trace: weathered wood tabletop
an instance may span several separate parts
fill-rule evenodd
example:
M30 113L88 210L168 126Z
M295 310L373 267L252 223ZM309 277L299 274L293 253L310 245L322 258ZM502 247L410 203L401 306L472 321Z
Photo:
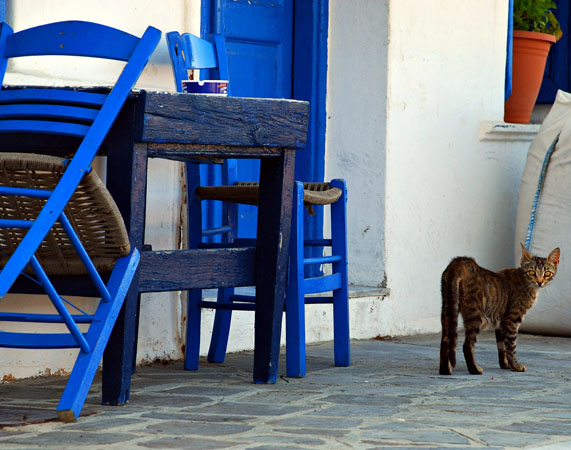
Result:
M142 251L138 282L133 284L106 350L103 368L103 402L111 404L123 404L128 400L138 313L138 294L145 292L256 285L255 340L253 380L258 383L276 382L277 375L290 229L295 153L305 147L309 109L308 102L279 99L260 99L141 91L127 104L108 137L108 187L124 216L132 244ZM149 157L195 162L212 158L252 158L261 160L257 242L256 248L226 248L203 250L152 251L143 247L147 161Z

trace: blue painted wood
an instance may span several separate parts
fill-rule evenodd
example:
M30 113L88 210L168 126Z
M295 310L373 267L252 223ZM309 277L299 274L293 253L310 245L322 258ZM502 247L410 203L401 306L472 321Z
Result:
M6 58L37 55L68 55L92 57L129 61L140 41L137 37L117 29L91 22L79 21L65 21L43 25L18 32L8 38L4 54Z
M303 263L306 267L308 265L319 264L325 264L342 261L342 257L338 255L332 255L330 256L319 257L313 258L305 258L303 259Z
M16 103L23 103L30 101L54 104L61 104L78 105L96 107L101 107L107 98L107 94L101 94L89 92L47 88L43 89L29 88L24 90L20 89L8 89L0 90L0 104Z
M38 198L42 198L46 199L51 195L52 191L48 190L34 189L22 188L6 186L0 186L0 194L5 195L17 195L33 197Z
M342 194L338 201L331 205L331 221L332 253L341 256L342 260L332 264L333 273L338 273L342 278L341 289L333 290L333 296L334 334L334 343L335 365L343 367L350 365L350 345L349 312L347 243L347 192L346 181L339 179L331 180L331 186L341 189Z
M289 273L295 273L302 279L297 284L288 286L287 301L295 304L286 308L286 323L290 323L286 332L289 364L287 371L289 376L305 376L305 350L304 293L322 292L342 289L343 280L348 281L341 274L335 273L331 276L304 280L304 266L340 263L345 255L322 256L303 259L304 233L303 187L301 193L302 198L300 210L297 214L301 223L297 224L296 239L302 239L294 245L301 247L301 253L297 254L293 246L291 251ZM226 350L232 310L252 310L252 304L238 303L239 299L244 300L246 296L224 295L219 292L218 302L202 302L197 295L193 297L192 304L189 304L189 310L193 317L193 329L187 336L187 354L192 347L192 361L186 364L187 368L198 368L199 334L195 331L199 327L200 307L213 307L216 311L215 319L208 358L209 362L223 362ZM203 67L211 66L214 58L215 46L194 36L185 43L187 49L191 42L204 42L195 53L203 54L208 61ZM184 52L186 62L191 59L191 49L181 53L178 48L185 48L181 43L174 45L169 43L175 76L187 76L174 66L180 65L180 55ZM310 96L324 94L325 81L318 87L314 85L305 94ZM332 240L312 239L310 243L310 247L332 245ZM169 33L173 42L181 41L178 33ZM317 222L308 222L307 228L310 229ZM312 54L312 62L317 61L320 57ZM320 255L323 248L318 248L315 254ZM300 266L301 274L294 268ZM275 319L277 314L275 309L272 313ZM230 85L235 86L233 77ZM265 375L272 379L274 374ZM220 3L225 9L225 1ZM313 21L318 16L311 16ZM226 60L223 55L219 60ZM186 68L192 68L186 63ZM219 35L220 40L224 39Z
M211 339L207 358L209 362L224 362L229 335L232 313L232 309L255 310L255 303L247 305L233 303L233 289L218 289L216 307L221 310L216 312L213 327L213 331ZM208 307L201 303L201 307Z
M0 119L14 118L41 117L44 119L65 120L72 120L88 122L92 122L97 117L97 111L92 109L71 106L36 104L16 104L12 105L4 105L0 106Z
M139 261L139 253L137 249L133 249L129 255L117 260L108 283L108 287L112 298L111 302L100 302L93 322L89 328L86 338L93 350L89 353L80 353L71 374L57 408L60 419L67 421L72 421L78 418L88 393L113 327L117 318L125 297L135 275Z
M16 133L20 136L39 133L83 137L59 182L51 193L41 190L28 192L21 189L2 189L3 194L21 195L27 193L47 199L44 207L32 224L21 223L28 231L0 273L0 298L8 292L25 267L29 264L59 315L23 314L0 315L0 320L31 322L64 323L70 334L0 333L0 346L35 348L79 347L80 351L58 408L59 417L65 421L75 420L80 413L110 334L137 269L139 258L138 250L134 248L129 256L118 260L106 285L89 258L75 231L63 213L64 208L84 175L91 170L90 165L124 104L131 90L160 39L160 32L150 26L140 39L119 30L86 22L70 21L45 25L15 33L4 23L0 30L0 69L5 72L7 60L12 57L32 55L74 55L121 60L127 63L109 94L85 93L59 89L17 89L0 91L0 133ZM96 312L93 317L72 315L36 258L34 253L57 219L62 225L101 296ZM78 323L91 323L86 334L79 329Z
M51 122L32 120L4 120L0 122L0 133L31 133L54 134L68 136L81 137L85 137L90 128L89 126L62 122Z
M329 9L329 0L295 0L294 30L293 89L293 94L292 98L310 101L310 119L305 150L299 154L296 163L296 179L303 181L324 181L326 118L327 76ZM315 207L315 216L304 215L306 239L321 237L323 232L323 207ZM313 267L306 271L307 276L316 276L320 274L318 267ZM305 248L306 257L319 255L319 249L314 250Z
M333 273L335 274L320 276L322 277L305 278L304 283L304 292L306 295L308 294L331 291L341 288L343 283L343 279L340 273Z
M27 322L50 323L63 323L61 316L56 314L38 314L16 313L10 313L0 312L0 321L15 322ZM87 315L71 315L75 323L91 323L94 317Z
M1 347L8 348L33 349L54 349L77 348L77 342L74 337L69 334L54 334L38 333L4 332L0 331L0 337Z
M512 90L512 81L513 59L513 0L508 0L508 19L507 40L506 59L505 82L505 93L504 98L506 102L511 94Z
M569 1L556 1L557 8L554 12L560 23L563 33L562 38L556 43L552 45L548 55L542 83L538 97L537 103L553 103L558 88L568 92L571 90L571 59L570 55L571 49L571 10Z
M77 325L51 282L48 278L45 272L34 255L30 259L29 263L43 288L60 316L83 353L89 353L91 348Z
M210 71L201 70L200 79L214 79L229 80L228 65L224 38L220 35L212 36L211 41L199 38L189 33L181 35L177 32L169 32L167 36L167 42L175 79L175 85L178 92L182 92L182 81L188 79L188 70L205 69L216 69L216 75L210 75ZM230 242L237 234L238 212L238 205L208 201L202 206L205 212L202 216L203 237L224 236L217 239L208 239L207 242ZM233 185L237 179L237 161L229 159L220 164L205 164L201 166L199 176L205 185L211 186L220 185ZM231 95L231 85L228 85L228 95ZM188 217L197 217L192 215Z
M258 62L276 57L263 44L259 47L255 47L256 39L246 33L258 34L258 28L271 35L272 42L280 46L285 44L286 48L293 42L293 65L291 79L281 83L294 86L290 98L309 100L311 107L310 122L306 150L298 155L296 165L296 179L304 181L322 181L324 176L326 115L327 55L329 0L297 0L282 2L258 2L254 5L243 2L228 2L228 0L202 0L201 17L201 32L204 37L212 33L222 33L230 42L237 39L237 49L230 48L231 76L235 70L239 75L249 79L246 83L254 81L259 86L241 89L233 94L243 96L273 96L272 91L261 86L273 77L253 77L251 71L261 71L272 73L271 68L264 67ZM294 12L293 21L289 23L290 31L284 31L285 24L275 25L275 17L263 12L268 3L279 6L284 3L292 3ZM305 217L306 237L320 237L323 229L323 219L322 208L316 207L317 215ZM252 167L249 173L243 166L249 164L241 160L240 180L255 180L257 167ZM240 206L240 216L248 217L253 222L255 211L252 207ZM254 237L253 228L241 232L240 236ZM288 19L288 13L274 14L281 20ZM255 53L248 59L243 53ZM306 250L306 256L316 255ZM283 10L288 11L289 5L285 5ZM281 55L287 58L288 50ZM279 40L286 35L283 43ZM292 27L294 31L291 39ZM255 65L259 69L252 69ZM315 275L319 272L310 272Z
M339 200L331 205L331 239L311 239L307 242L314 246L321 246L320 253L327 246L331 247L332 255L313 258L304 258L304 248L308 245L304 239L305 226L304 222L305 208L303 202L303 183L295 181L294 200L292 211L292 226L290 240L288 278L285 307L286 317L286 374L291 377L304 377L306 372L305 361L305 304L333 304L334 312L334 343L335 365L346 366L350 364L349 345L349 317L347 263L346 208L346 185L344 180L332 180L331 185L340 189L342 194ZM256 298L246 295L233 295L221 302L199 302L199 306L216 309L216 319L233 310L251 310ZM227 321L215 322L213 332L209 362L223 362L227 343L230 320L228 315ZM306 265L331 264L333 274L309 278L304 270ZM319 297L307 296L311 294L333 291L333 296Z
M225 0L203 0L203 11L208 10L207 14L203 16L202 35L218 34L225 37L228 56L229 75L232 85L232 95L243 97L292 98L292 60L293 0L244 2L237 2ZM247 205L238 205L239 225L238 236L254 238L256 234L256 226L257 208ZM259 161L239 160L238 165L238 180L243 181L258 181Z
M296 181L294 185L294 190L292 214L292 229L290 239L290 256L289 277L286 292L285 308L286 312L286 372L289 377L302 377L306 375L305 349L306 345L305 334L304 269L303 259L304 255L304 232L303 225L304 206L303 201L304 191L302 182Z
M0 274L0 297L4 296L17 277L28 263L32 254L37 249L47 232L53 225L67 203L94 157L121 108L129 93L148 61L152 52L158 43L161 34L159 30L149 27L134 50L129 62L124 68L113 89L109 94L99 113L76 152L66 171L30 230L20 244ZM70 46L71 55L76 55L77 51L74 47ZM54 33L54 27L49 26L50 31ZM65 54L61 50L58 54ZM104 27L101 31L108 29ZM26 34L30 40L30 35Z

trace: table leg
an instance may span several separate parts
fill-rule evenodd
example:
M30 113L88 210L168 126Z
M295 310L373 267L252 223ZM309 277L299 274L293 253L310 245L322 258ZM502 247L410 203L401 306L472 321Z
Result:
M256 260L256 299L255 322L254 383L273 383L277 381L280 344L281 328L284 306L290 232L295 161L295 151L284 150L283 157L266 159L261 160Z
M132 139L129 144L125 143L124 148L120 152L118 148L113 148L114 156L109 155L108 166L108 187L116 202L124 218L129 235L131 245L141 250L144 237L147 160L147 148L145 144L134 144ZM103 363L102 400L103 404L119 405L124 404L129 400L131 381L136 353L139 302L138 277L138 272L132 283L119 316L114 327L104 354Z

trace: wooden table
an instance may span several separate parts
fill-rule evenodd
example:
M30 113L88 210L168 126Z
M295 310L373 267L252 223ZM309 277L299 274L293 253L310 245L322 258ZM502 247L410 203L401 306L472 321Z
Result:
M107 170L108 187L124 216L132 244L142 251L138 278L133 284L107 347L103 368L103 403L122 404L128 400L137 331L138 297L141 292L148 292L256 285L255 340L253 377L255 383L274 383L277 375L290 231L295 152L305 147L309 109L308 102L278 99L261 99L140 91L126 105L106 141L108 157ZM228 248L209 250L150 251L143 247L145 219L145 200L148 157L187 161L232 158L261 159L257 241L257 248Z

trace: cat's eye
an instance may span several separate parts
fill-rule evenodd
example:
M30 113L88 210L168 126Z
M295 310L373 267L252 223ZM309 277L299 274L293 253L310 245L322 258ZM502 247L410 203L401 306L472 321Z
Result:
M536 272L533 270L531 270L527 272L530 277L532 277L536 276Z
M554 274L550 271L545 271L544 276L546 277L550 277Z

